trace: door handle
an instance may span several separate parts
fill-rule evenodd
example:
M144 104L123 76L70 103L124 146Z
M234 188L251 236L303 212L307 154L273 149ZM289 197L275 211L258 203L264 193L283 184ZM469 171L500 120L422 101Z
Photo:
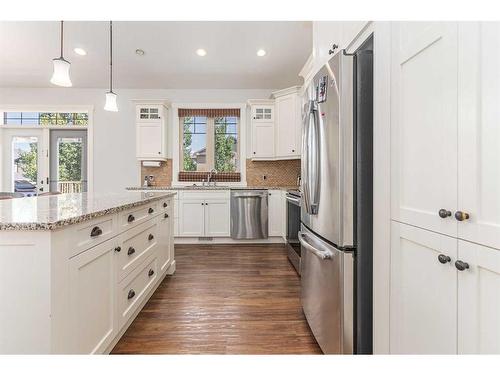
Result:
M304 129L305 133L303 139L303 148L302 171L305 171L305 177L303 180L304 200L306 212L313 215L317 215L319 202L318 201L320 181L320 147L318 131L319 123L318 104L316 100L311 100L308 105L306 114L304 117Z
M310 251L316 256L323 260L330 259L332 258L332 254L331 251L327 250L319 250L314 247L305 240L306 236L303 232L299 232L299 240L300 244Z

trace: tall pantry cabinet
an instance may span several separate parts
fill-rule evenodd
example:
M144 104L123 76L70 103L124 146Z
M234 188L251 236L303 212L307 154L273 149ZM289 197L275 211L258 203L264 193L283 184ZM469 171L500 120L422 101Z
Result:
M392 33L391 110L391 299L390 350L395 353L500 353L500 194L500 112L497 107L500 100L500 51L490 47L500 45L500 23L403 22L394 23Z

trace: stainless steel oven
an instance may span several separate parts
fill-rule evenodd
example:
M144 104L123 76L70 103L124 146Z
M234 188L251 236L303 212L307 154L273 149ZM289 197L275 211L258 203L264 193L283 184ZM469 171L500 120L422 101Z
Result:
M300 247L299 234L301 223L301 193L297 190L289 190L286 194L286 238L288 254L288 259L294 267L300 276L301 245Z

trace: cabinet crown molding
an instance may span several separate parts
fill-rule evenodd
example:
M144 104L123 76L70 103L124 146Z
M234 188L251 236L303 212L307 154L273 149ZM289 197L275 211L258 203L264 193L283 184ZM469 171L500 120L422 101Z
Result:
M274 105L274 99L249 99L248 98L247 103L249 106L256 105Z
M296 85L298 86L294 86L287 88L283 89L272 92L271 96L274 98L278 98L279 97L288 95L293 94L297 94L301 88L301 86Z
M166 107L171 107L172 102L166 99L131 99L132 102L137 105L145 104L152 105L162 105Z

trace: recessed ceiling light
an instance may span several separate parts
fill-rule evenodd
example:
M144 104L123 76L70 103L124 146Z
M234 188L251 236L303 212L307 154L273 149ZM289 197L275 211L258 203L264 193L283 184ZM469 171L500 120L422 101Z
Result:
M199 56L206 56L207 53L205 49L199 48L201 49L197 49L196 52L196 54Z
M262 49L259 49L257 52L257 56L262 57L266 55L266 51Z
M142 56L145 54L145 51L141 49L136 49L135 52L137 55Z
M82 48L76 47L75 49L74 47L74 52L78 55L83 56L87 55L87 52Z

